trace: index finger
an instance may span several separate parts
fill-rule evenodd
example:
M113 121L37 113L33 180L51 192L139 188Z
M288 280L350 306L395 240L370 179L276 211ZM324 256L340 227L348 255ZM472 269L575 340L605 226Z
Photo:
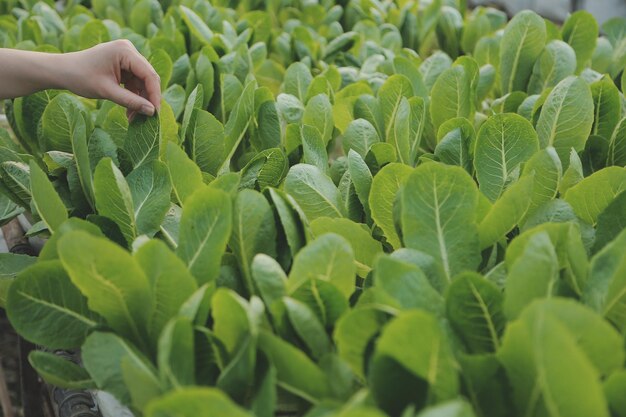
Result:
M143 57L137 50L130 50L127 57L128 59L127 63L130 68L123 68L144 82L147 99L153 104L156 109L160 109L161 95L160 77L145 57Z

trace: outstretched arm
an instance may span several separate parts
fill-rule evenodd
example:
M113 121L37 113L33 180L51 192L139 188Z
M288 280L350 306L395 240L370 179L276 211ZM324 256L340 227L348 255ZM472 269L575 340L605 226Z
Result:
M151 116L159 108L161 97L159 76L148 62L134 47L131 42L123 39L98 45L85 51L63 54L53 54L4 49L0 49L0 99L20 97L45 89L66 89L84 97L108 99L127 108L130 113L141 113Z

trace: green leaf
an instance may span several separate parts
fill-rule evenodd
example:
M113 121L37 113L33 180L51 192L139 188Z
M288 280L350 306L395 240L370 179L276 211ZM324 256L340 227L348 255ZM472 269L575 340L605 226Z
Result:
M492 31L491 24L489 17L485 14L485 9L477 8L472 13L464 28L461 39L461 46L464 52L468 53L473 53L478 40L487 35Z
M455 65L442 73L437 79L432 87L430 105L430 112L433 124L436 131L447 120L459 117L471 118L473 111L473 96L476 92L472 92L472 81L465 66L461 65Z
M108 113L102 127L106 131L110 134L112 139L118 147L123 147L127 134L128 125L129 123L124 108L121 106L114 106Z
M282 183L287 173L289 164L286 154L279 148L270 148L257 153L244 168L241 173L241 177L240 188L257 188L261 190L274 186L275 187Z
M177 314L185 302L190 298L197 288L196 282L184 263L160 240L150 240L139 248L133 256L145 274L150 284L155 301L155 309L150 320L150 336L155 346L161 332L166 323Z
M85 121L80 113L76 113L73 118L71 128L71 143L79 179L82 190L87 200L93 207L95 198L94 189L93 167L97 166L97 162L92 163L90 157L93 152L89 152L86 127Z
M590 63L592 57L596 46L596 40L598 37L598 23L591 13L584 10L579 10L569 16L565 22L561 30L563 40L572 46L576 54L577 61L577 65L576 69L577 73Z
M8 197L2 193L2 187L0 184L0 225L3 225L17 216L22 213L24 209L16 204ZM0 300L0 306L2 303Z
M534 175L534 184L530 198L531 202L528 211L529 214L535 211L539 207L555 198L557 194L563 173L561 162L558 155L553 147L547 147L534 154L525 164L522 173L522 177Z
M83 231L72 231L64 236L58 244L60 258L72 281L88 299L89 308L106 319L108 325L121 335L130 339L139 347L145 347L145 340L147 336L149 322L155 307L152 291L146 276L137 263L128 252L106 239L95 237Z
M626 327L624 318L626 314L626 258L623 253L626 246L626 232L622 231L619 235L592 258L589 278L583 294L583 301L614 324L622 332Z
M280 94L277 98L276 102L276 106L280 116L280 119L284 121L289 124L296 124L301 122L304 112L304 107L302 103L294 96L287 94ZM289 132L285 133L288 135Z
M10 285L19 273L36 262L38 258L25 255L16 254L10 253L2 253L0 256L0 307L5 307Z
M353 251L348 241L335 233L326 233L315 239L301 250L296 256L289 277L288 286L291 293L310 279L317 279L330 282L340 290L346 298L350 297L355 289L355 281L356 269Z
M89 335L82 348L82 358L85 368L99 389L106 391L114 395L123 405L130 405L133 392L140 388L145 388L149 386L160 388L156 370L150 361L131 344L124 339L113 333L98 331ZM127 370L132 369L132 373ZM128 378L132 375L133 379Z
M593 247L593 251L596 252L617 237L626 227L626 216L623 215L626 211L626 192L623 191L615 197L615 198L598 216L595 241Z
M130 394L132 407L136 409L143 409L147 403L163 394L164 390L161 386L159 381L155 375L155 371L146 366L145 361L133 360L130 356L121 357L121 371L123 380Z
M161 158L165 153L165 148L160 123L160 118L156 116L149 117L138 114L131 122L128 128L127 138L124 144L124 148L134 168Z
M574 51L567 43L557 40L553 40L547 44L543 52L535 63L531 77L528 86L528 94L540 94L547 88L556 86L560 81L576 72L576 56Z
M472 158L470 150L473 154L475 145L475 133L473 125L466 118L455 118L448 121L441 125L438 132L438 143L433 153L438 157L440 161L448 165L456 165L461 167L471 173L472 167Z
M532 192L534 185L534 176L527 176L522 178L517 182L510 186L504 193L493 205L478 225L480 245L481 250L485 249L494 244L512 230L515 226L519 224L529 208L531 201L528 197Z
M220 74L220 105L218 109L219 117L224 124L227 121L230 114L237 102L237 99L240 97L244 87L242 83L235 75L229 74Z
M175 388L179 388L185 386L195 385L195 363L194 342L192 322L188 319L183 317L176 317L169 321L163 329L158 341L158 352L157 361L162 384Z
M533 303L523 314L523 319L531 322L540 320L541 315L547 313L558 320L575 338L577 344L602 376L606 376L620 369L623 363L625 354L622 348L622 335L608 322L601 316L579 302L569 299L555 297Z
M237 405L221 391L215 388L185 388L177 391L173 391L149 403L145 413L146 417L250 417L250 414L245 411Z
M249 342L249 337L257 335L260 316L263 312L263 306L258 298L252 297L249 302L231 290L225 289L218 289L212 300L212 315L215 322L214 329L215 335L223 342L226 349L229 353L234 355L240 347Z
M461 31L463 24L463 18L460 12L456 8L444 5L440 10L440 15L437 21L436 32L438 43L443 51L447 52L452 58L457 58L459 54L459 46Z
M351 367L354 373L362 379L365 377L365 363L364 358L369 343L380 331L387 320L388 315L374 307L368 306L350 310L340 318L336 325L333 338L335 342L339 354Z
M399 161L408 165L412 164L411 159L411 106L409 102L406 98L402 97L393 121L393 125L388 138L387 136L387 142L389 143L395 148Z
M220 122L209 112L197 108L193 110L186 134L185 145L190 158L197 164L201 171L217 176L222 154L224 153L224 128Z
M567 190L578 183L583 180L584 176L583 168L581 159L574 149L571 149L570 154L570 163L568 167L564 173L559 185L559 189L558 190L561 195L565 195Z
M315 402L327 396L329 388L329 383L325 375L319 367L313 362L301 351L294 346L271 334L265 331L261 331L259 335L259 347L265 354L277 370L277 375L278 385L287 391L292 393L311 402Z
M300 134L303 150L303 162L316 167L323 173L327 173L328 169L328 155L324 141L318 129L312 126L304 124L302 125Z
M513 265L522 257L523 251L527 244L531 240L538 234L546 232L556 252L561 277L563 281L570 289L563 288L564 292L570 290L579 295L580 295L587 279L588 273L588 269L587 250L583 244L581 233L581 228L577 222L566 222L562 223L545 223L526 231L514 239L509 245L505 255L506 266L510 270Z
M617 125L610 140L607 161L607 165L626 166L626 116Z
M174 194L180 205L185 206L192 195L199 189L203 188L204 184L202 178L202 173L199 168L178 145L168 142L167 147L167 165L168 167Z
M567 190L564 198L572 207L577 216L589 224L595 225L600 214L614 199L616 196L626 189L626 169L615 167L607 167L591 175Z
M278 216L279 221L286 238L292 259L305 243L305 236L303 228L303 217L300 217L299 213L292 203L293 199L279 190L273 188L269 188L269 194Z
M204 92L202 84L198 84L189 95L186 102L184 110L183 115L180 132L180 137L183 141L187 139L187 130L191 121L194 109L202 109Z
M622 370L614 373L604 382L604 390L606 397L611 409L618 417L622 417L626 416L626 401L622 394L626 388L626 371Z
M403 75L396 74L388 78L378 91L378 98L380 109L382 113L384 124L384 139L390 142L393 135L393 130L396 123L397 116L403 97L407 99L413 95L413 90L410 81ZM407 108L406 112L410 111Z
M137 233L152 236L158 231L170 207L170 195L172 187L170 181L169 173L167 167L164 163L156 160L148 164L145 164L136 169L127 177L128 185L132 198L134 210L134 216L137 227Z
M258 128L257 132L258 136L259 144L258 146L259 150L272 148L280 146L282 137L279 117L276 103L270 101L262 104L258 110L256 115Z
M458 399L460 400L452 400L435 406L429 407L420 412L416 417L476 417L472 406L468 402Z
M361 156L351 149L348 153L348 165L352 182L353 182L356 192L368 218L370 215L369 197L373 178L369 168Z
M137 234L137 227L135 219L135 210L133 204L132 195L128 184L119 169L115 166L110 158L104 158L97 165L94 176L94 187L96 203L96 207L99 214L108 218L116 223L119 227L126 241L129 245L133 242Z
M612 63L614 50L612 44L606 37L602 36L596 39L596 44L594 52L592 56L591 64L591 68L595 71L602 73L608 73L610 67Z
M313 126L318 130L325 146L332 138L334 126L331 102L326 94L319 94L310 99L307 103L304 112L302 120L303 124Z
M149 61L152 66L158 74L161 82L161 91L165 91L167 88L172 75L173 67L172 59L165 49L156 49L150 57Z
M359 37L357 33L353 31L349 32L343 33L328 43L325 52L323 56L324 59L329 59L337 53L343 50L349 50Z
M29 209L32 197L30 189L30 175L28 165L21 162L8 161L6 162L0 162L0 177L2 181L0 185L2 192L14 202L24 208Z
M403 75L409 79L413 87L413 91L414 95L427 98L428 94L422 75L419 71L417 63L408 58L401 56L396 56L393 60L393 65L395 73Z
M251 270L255 285L258 290L261 297L267 306L270 307L276 301L286 295L287 276L278 262L269 256L264 254L257 254L253 259Z
M311 231L314 237L318 237L327 233L331 233L338 234L349 242L353 250L358 273L361 277L365 277L372 268L375 259L378 254L382 253L382 245L372 237L368 228L364 225L359 224L347 219L336 219L325 217L315 219L310 224Z
M30 364L47 383L57 387L68 389L94 389L95 385L87 371L78 365L56 354L34 350L29 353L28 358Z
M619 90L611 78L607 74L599 80L591 84L591 90L594 102L594 121L591 133L592 135L601 136L608 140L613 136L613 133L621 118L622 112L622 101Z
M382 168L377 175L374 176L369 196L369 204L371 211L372 218L383 231L387 240L392 247L397 249L402 246L398 233L396 230L394 218L394 205L398 197L398 193L403 187L407 179L413 170L409 167L403 164L395 163L391 163Z
M477 100L480 102L486 99L493 89L496 82L497 73L495 67L491 64L487 64L480 67L479 72L479 78L478 83L476 87L476 92Z
M284 297L282 300L288 317L298 336L303 340L311 354L312 357L319 360L322 356L331 352L332 348L331 342L322 324L308 306L302 302L289 297Z
M287 175L284 186L287 193L295 200L310 222L319 217L343 217L345 214L344 203L339 191L330 178L314 166L306 164L298 164L291 167Z
M515 15L507 25L502 38L500 50L500 63L499 68L503 94L519 91L525 91L535 62L541 53L546 42L546 26L542 18L534 12L526 10Z
M215 72L211 58L212 54L215 54L211 46L205 46L200 52L196 60L195 71L199 82L203 87L203 96L202 109L207 108L208 105L214 93L214 76Z
M185 105L186 95L185 91L183 87L177 84L173 84L168 88L163 90L163 99L169 104L172 109L175 118L178 120L184 109Z
M365 120L370 123L377 133L377 137L383 136L385 129L384 121L380 103L376 97L367 94L363 94L355 101L353 112L355 121L361 119ZM357 133L364 127L360 126L355 133ZM345 129L344 136L349 132Z
M581 78L573 77L567 77L562 81L551 91L542 107L541 113L537 122L536 127L541 149L551 145L556 149L565 170L569 164L569 154L571 147L580 152L584 147L585 143L591 131L594 116L593 111L593 98L589 87Z
M343 136L343 144L344 152L347 153L352 150L358 153L361 157L365 158L371 146L376 143L380 142L380 139L376 130L372 124L367 120L359 118L360 119L353 120L348 126Z
M252 121L254 114L254 100L255 82L248 82L236 103L234 108L227 121L224 128L225 141L224 146L224 154L222 159L222 163L218 172L226 169L230 163L231 159L242 140Z
M221 190L207 188L199 190L189 198L183 212L180 222L180 230L179 245L177 249L177 254L185 263L199 284L213 282L218 276L222 257L231 233L232 223L232 212L230 196Z
M491 202L496 201L504 191L510 176L520 165L529 160L538 149L538 143L537 136L530 122L517 114L498 114L488 119L481 127L477 136L474 163L481 192L487 196Z
M58 250L58 243L61 238L68 233L75 230L81 230L94 236L100 237L104 237L104 235L100 229L94 224L76 217L71 217L70 219L63 223L51 237L47 241L39 255L39 260L44 261L55 260L59 259Z
M421 64L419 70L423 77L424 83L429 92L430 91L438 77L446 70L452 66L452 59L445 53L441 51L436 51ZM433 1L432 5L435 5Z
M261 253L276 257L276 238L277 234L275 226L274 214L267 200L258 192L251 190L242 190L237 195L234 202L233 215L233 228L229 244L238 261L239 267L245 278L246 289L249 294L255 293L251 269L254 256Z
M434 289L421 269L416 266L395 258L388 256L381 256L377 260L374 272L374 286L383 290L396 301L404 309L410 309L415 308L424 310L439 316L443 316L444 307L443 299L439 293Z
M306 101L305 100L308 87L312 80L312 76L308 67L304 64L300 62L295 62L288 67L285 73L284 80L283 89L285 93L290 94L298 98L302 102Z
M463 340L471 352L475 354L496 352L500 346L500 338L504 330L506 322L502 308L503 298L502 292L497 286L478 274L467 272L457 277L451 284L446 293L446 308L447 316L453 327Z
M17 279L13 281L9 289L7 304L7 313L12 325L22 337L32 342L52 348L75 348L80 346L91 329L99 325L103 321L100 317L89 310L85 296L73 284L59 261L49 261L33 265L21 272Z
M521 415L543 415L580 417L593 415L600 417L608 417L609 414L597 371L589 361L573 336L559 321L548 313L540 313L532 320L524 318L508 326L498 357L503 364L512 385L517 412Z
M180 10L182 11L181 16L185 24L186 24L194 38L202 43L202 44L210 45L213 37L213 32L209 28L204 22L201 17L197 15L194 11L186 7L181 5Z
M32 196L39 215L46 224L49 230L53 233L68 217L67 210L61 199L46 175L35 161L31 161L30 166L31 179L30 183Z
M540 232L533 235L526 243L520 256L510 265L505 284L505 296L503 306L504 313L510 319L516 318L533 299L549 297L555 292L558 278L559 266L555 249L547 232Z
M409 175L402 197L401 213L403 238L407 247L419 250L434 257L443 267L448 281L456 274L466 269L474 270L480 262L479 244L475 213L478 205L478 193L474 181L462 168L442 165L437 163L427 163L418 167Z
M459 381L455 362L450 345L443 330L435 317L429 313L418 310L410 310L402 313L385 327L377 343L373 361L373 368L380 367L382 372L385 368L383 358L389 358L396 362L413 375L426 383L429 391L428 395L435 401L440 401L456 397L459 389ZM375 378L371 383L374 398L379 402L378 396L382 388L377 385L377 381ZM420 328L419 333L411 330ZM403 408L404 404L397 404L395 405ZM418 385L412 389L420 389ZM372 372L376 373L376 368Z
M53 150L67 152L72 152L72 123L74 114L79 113L80 111L79 103L76 97L66 93L61 93L52 98L47 105L41 118L41 134L44 139L43 150Z
M418 155L423 152L422 145L424 141L425 132L430 131L431 127L429 122L428 107L428 101L421 97L413 97L409 99L409 103L411 111L410 118L409 147L409 155L408 159L410 165L415 165Z

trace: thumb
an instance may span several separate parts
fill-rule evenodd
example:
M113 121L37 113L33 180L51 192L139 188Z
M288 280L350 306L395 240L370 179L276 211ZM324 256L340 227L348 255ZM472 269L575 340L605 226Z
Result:
M128 90L118 85L115 85L106 97L117 104L125 107L132 112L135 112L150 116L154 115L155 111L154 105L149 101L143 97Z

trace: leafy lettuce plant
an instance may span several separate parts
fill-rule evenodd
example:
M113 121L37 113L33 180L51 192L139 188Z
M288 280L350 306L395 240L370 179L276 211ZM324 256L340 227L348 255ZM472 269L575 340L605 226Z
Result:
M127 121L123 108L108 102L81 99L63 91L46 91L6 103L11 132L0 132L1 221L26 211L35 220L30 234L48 238L40 257L0 256L0 299L17 331L26 339L52 349L82 349L82 367L45 352L32 352L30 361L44 379L56 386L107 390L139 416L272 416L278 413L315 416L626 416L626 206L625 19L611 19L600 28L590 14L577 11L560 27L527 10L510 19L491 7L468 10L464 2L333 2L97 0L88 7L70 2L60 15L49 4L25 2L0 18L0 43L6 47L69 52L121 37L130 39L161 74L164 101L159 115Z

